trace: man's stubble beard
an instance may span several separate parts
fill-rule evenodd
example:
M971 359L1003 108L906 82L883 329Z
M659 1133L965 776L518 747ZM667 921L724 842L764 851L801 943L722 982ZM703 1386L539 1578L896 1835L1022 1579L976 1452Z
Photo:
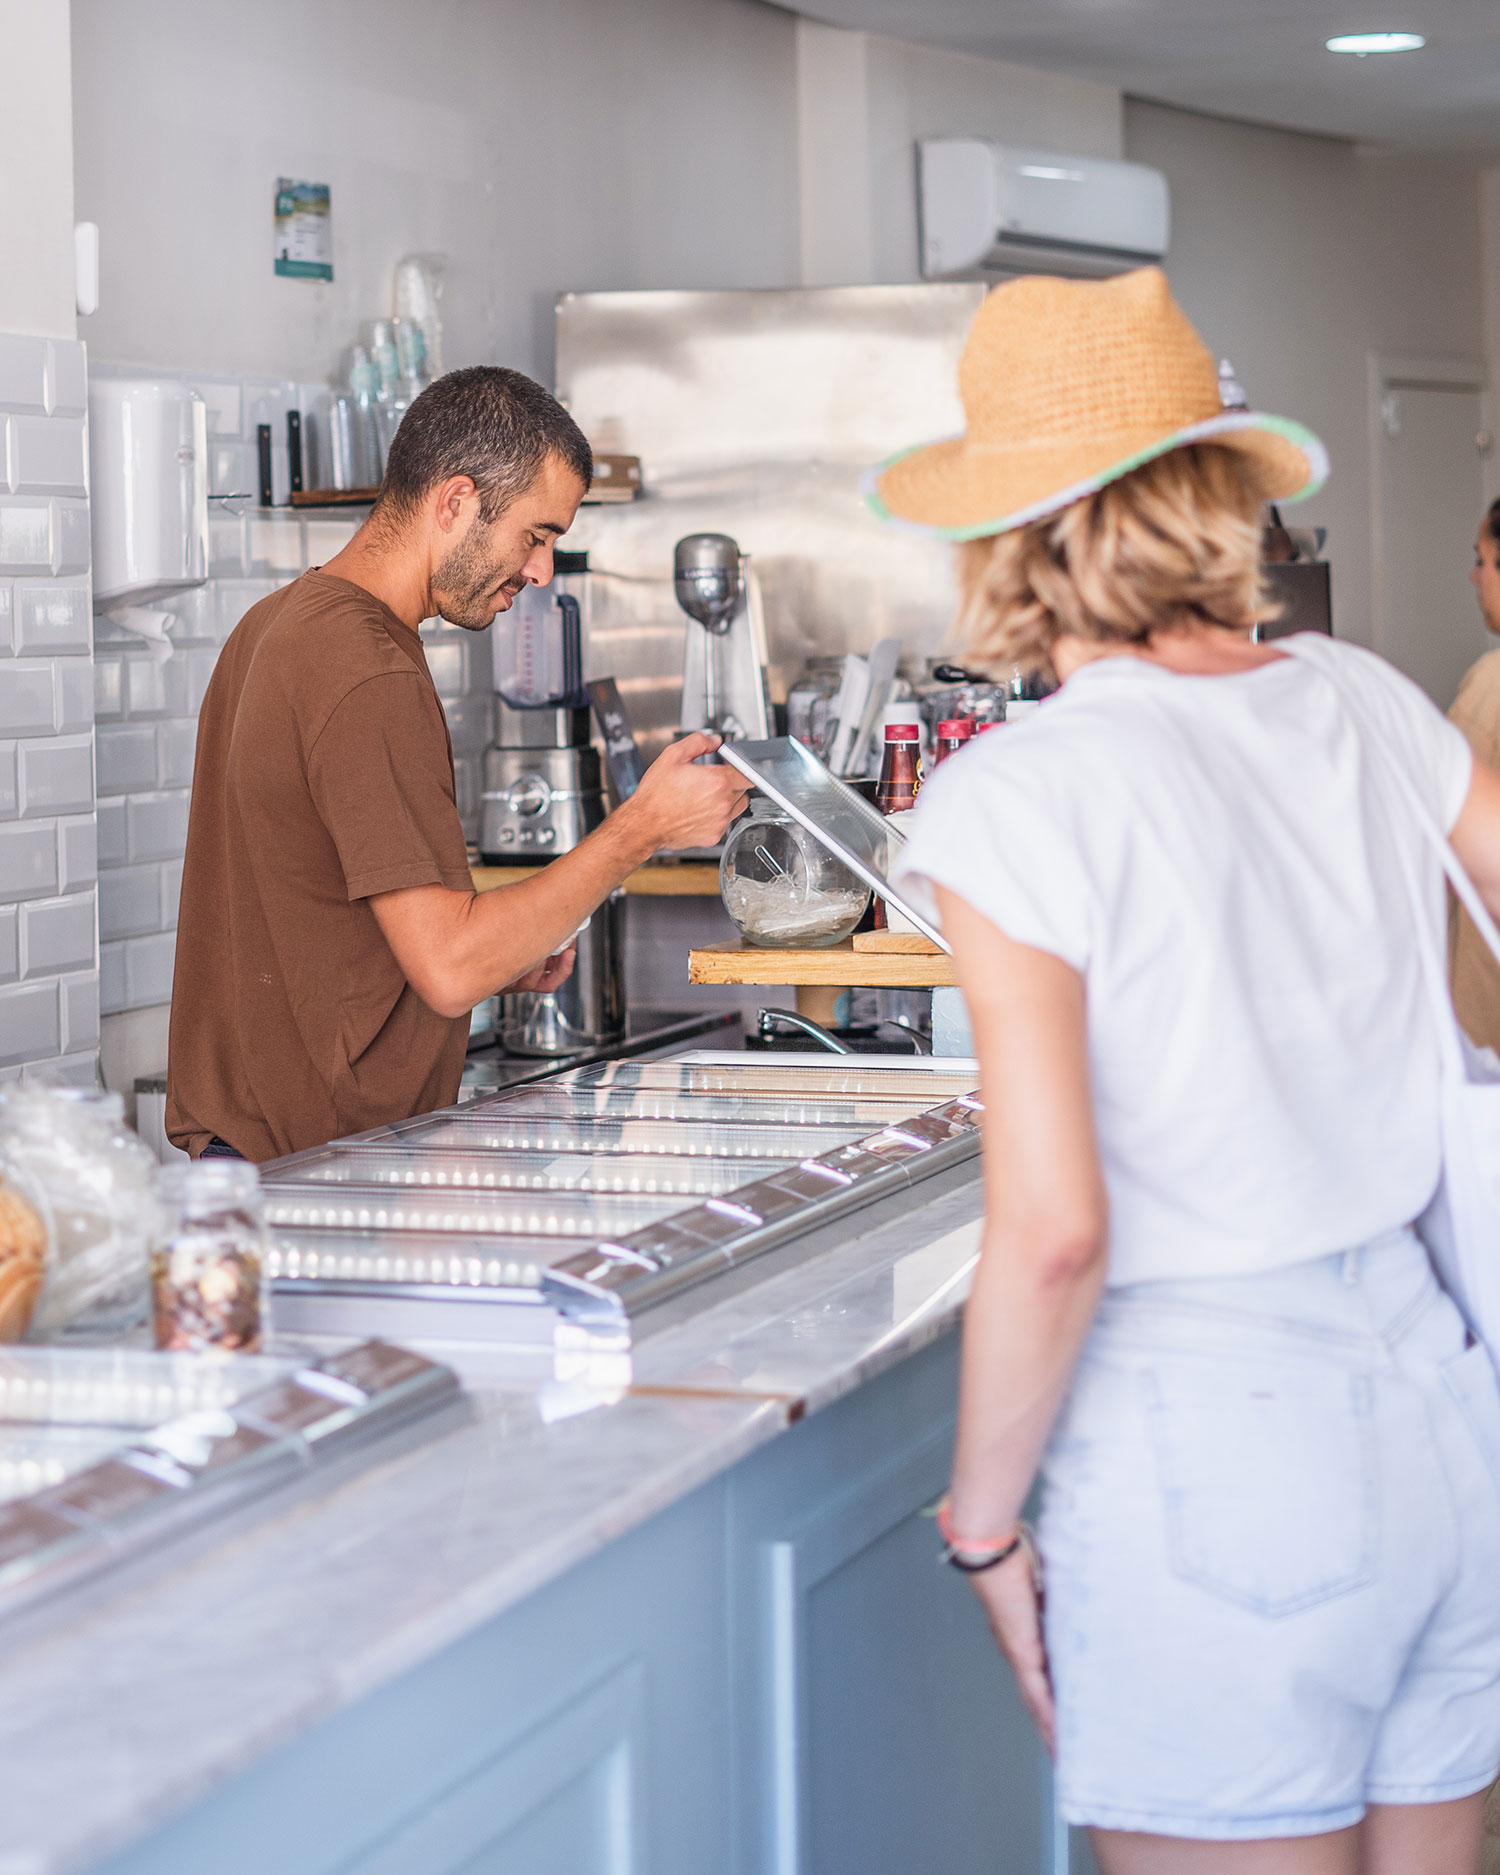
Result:
M504 568L489 557L487 550L491 529L484 528L482 542L474 539L481 529L476 523L440 562L433 575L433 592L441 618L449 624L473 631L485 630L492 622L499 608L496 601L485 597Z

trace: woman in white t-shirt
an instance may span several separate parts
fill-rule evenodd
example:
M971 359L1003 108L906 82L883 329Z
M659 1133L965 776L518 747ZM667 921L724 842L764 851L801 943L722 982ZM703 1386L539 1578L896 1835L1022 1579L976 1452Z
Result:
M1477 1866L1482 1794L1500 1766L1500 1391L1411 1229L1439 1180L1438 1053L1409 878L1427 900L1425 943L1440 953L1445 898L1435 856L1385 814L1350 694L1450 835L1488 903L1500 912L1500 783L1421 693L1370 653L1321 638L1255 644L1261 502L1312 491L1326 468L1317 440L1288 421L1221 406L1214 363L1152 269L1097 285L1023 279L989 296L960 366L968 433L888 464L871 486L876 510L965 545L965 662L1053 670L1062 689L1025 722L980 737L925 788L902 873L943 921L972 1019L985 1103L986 1237L966 1318L955 1473L941 1522L952 1560L969 1571L1032 1712L1056 1751L1063 1814L1091 1828L1104 1875L1458 1875ZM1044 1609L1018 1520L1038 1468Z

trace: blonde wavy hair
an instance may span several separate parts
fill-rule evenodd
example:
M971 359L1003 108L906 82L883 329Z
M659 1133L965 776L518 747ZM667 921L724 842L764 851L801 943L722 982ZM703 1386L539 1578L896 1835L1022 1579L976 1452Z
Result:
M1064 632L1097 641L1143 645L1156 630L1196 619L1238 633L1275 614L1263 592L1260 565L1262 502L1253 467L1239 453L1207 444L1173 450L1048 517L1008 532L966 543L959 549L962 602L958 626L962 660L971 668L998 676L1013 670L1052 673L1052 646Z

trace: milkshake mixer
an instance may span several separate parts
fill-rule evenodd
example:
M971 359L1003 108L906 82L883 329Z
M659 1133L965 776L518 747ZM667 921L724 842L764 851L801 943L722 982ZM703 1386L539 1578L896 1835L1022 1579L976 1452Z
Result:
M674 584L678 605L704 629L686 634L680 728L685 732L705 728L730 740L763 738L770 732L765 683L766 656L764 627L753 573L733 537L715 533L699 533L678 540L674 557Z

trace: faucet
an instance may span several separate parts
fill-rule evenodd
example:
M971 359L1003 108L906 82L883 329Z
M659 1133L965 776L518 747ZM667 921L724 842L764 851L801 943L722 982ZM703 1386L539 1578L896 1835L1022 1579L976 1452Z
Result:
M877 1026L877 1032L894 1030L910 1042L914 1054L930 1056L933 1052L931 1039L915 1028L898 1019L888 1019L880 1022Z
M849 1046L816 1022L793 1011L775 1008L763 1008L758 1012L757 1031L762 1038L770 1038L781 1025L799 1030L836 1055L849 1055L854 1052Z

